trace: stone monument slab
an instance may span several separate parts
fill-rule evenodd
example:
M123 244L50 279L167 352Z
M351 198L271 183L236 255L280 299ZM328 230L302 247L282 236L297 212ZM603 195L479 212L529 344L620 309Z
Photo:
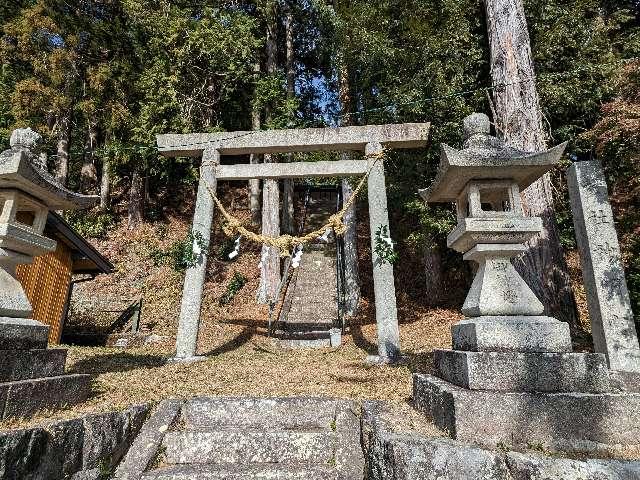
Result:
M618 241L611 207L609 203L607 187L602 167L595 161L573 163L568 171L567 177L577 242L579 250L592 330L595 351L606 354L610 369L615 370L640 372L640 349L624 273Z

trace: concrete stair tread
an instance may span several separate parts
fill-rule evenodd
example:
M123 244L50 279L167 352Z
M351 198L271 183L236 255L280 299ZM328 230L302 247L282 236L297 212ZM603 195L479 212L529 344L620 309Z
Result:
M240 465L234 464L205 464L203 465L178 465L161 468L147 473L141 478L145 480L245 480L249 479L266 480L336 480L340 477L335 468L329 465L287 464L244 464Z
M280 338L280 346L283 348L295 349L300 348L328 348L332 346L330 337L322 338L306 337L302 336L295 338Z
M316 318L310 318L299 315L290 314L286 322L282 322L283 330L298 332L303 332L322 331L330 329L337 320L337 315L334 317L320 319Z
M292 328L288 328L287 324L284 323L281 330L280 328L276 333L287 338L293 338L297 337L304 338L313 337L324 338L328 338L330 334L330 330L334 327L328 324L326 328L312 328L306 329Z
M165 451L167 463L174 464L207 463L314 463L327 464L334 457L337 440L335 433L330 431L256 430L239 429L235 430L189 430L166 433L164 440Z

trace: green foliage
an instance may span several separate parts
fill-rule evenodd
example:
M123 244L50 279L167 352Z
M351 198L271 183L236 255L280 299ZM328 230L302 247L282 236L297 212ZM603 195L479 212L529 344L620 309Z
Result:
M220 305L226 305L230 303L238 292L242 289L243 286L247 283L248 279L242 274L234 271L234 275L230 281L227 285L225 293L220 297L219 302Z
M633 310L635 314L636 324L640 324L640 244L640 239L635 236L628 248L629 256L629 262L626 274L627 276L628 286Z
M200 232L189 232L184 239L173 242L165 251L157 248L150 252L150 257L154 262L155 265L168 264L177 272L183 272L187 269L196 265L200 256L199 252L207 250L208 246Z
M396 263L399 258L398 254L394 248L394 244L389 235L388 227L385 225L380 225L375 232L375 252L379 258L383 263L386 262L392 264Z
M286 2L294 17L295 99L286 93L283 2L272 0L245 1L139 0L16 0L0 6L0 147L6 148L11 128L28 125L44 134L47 153L54 153L65 122L71 124L71 183L80 180L80 168L89 157L98 170L110 172L114 191L125 194L135 171L142 172L153 206L146 218L161 218L170 203L178 210L183 206L177 192L191 192L198 175L192 160L158 157L154 136L161 133L232 131L252 129L252 111L258 112L263 128L341 124L372 124L431 121L431 142L423 151L393 151L385 162L389 210L393 231L401 246L417 253L426 246L439 249L446 257L445 238L455 221L451 206L425 206L415 191L433 181L438 164L440 143L461 146L461 120L472 111L491 112L486 87L491 85L483 3L470 0L360 0L328 2ZM636 285L637 248L633 242L638 223L638 151L638 68L621 69L621 60L640 55L637 3L594 0L524 0L542 106L551 143L569 140L569 153L581 157L594 150L604 163L632 285ZM155 254L159 262L167 261L180 272L193 262L192 237ZM109 215L71 214L69 218L86 236L103 236L114 220ZM557 214L564 246L575 245L561 176L556 176ZM267 72L264 63L268 25L278 35L278 64ZM323 151L297 160L334 159L336 154ZM631 287L633 298L637 299L640 287ZM88 147L89 133L97 144Z
M104 238L108 232L116 223L116 218L114 214L109 212L99 213L76 210L77 211L69 211L65 213L65 218L75 231L84 237L91 238Z
M269 110L269 117L264 125L268 129L274 129L291 128L295 127L293 119L299 106L298 99L287 99L286 93L285 79L283 73L278 73L264 76L256 81L252 106L259 111L264 110L265 108Z

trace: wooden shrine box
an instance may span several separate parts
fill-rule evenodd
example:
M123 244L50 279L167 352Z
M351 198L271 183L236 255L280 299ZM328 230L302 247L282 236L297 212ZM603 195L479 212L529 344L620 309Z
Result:
M44 235L57 241L57 245L54 251L35 257L32 264L18 265L16 273L33 308L32 318L50 326L48 344L59 344L67 312L72 290L72 274L87 274L94 277L100 273L107 274L113 272L114 266L85 239L81 236L59 215L53 212L48 213Z

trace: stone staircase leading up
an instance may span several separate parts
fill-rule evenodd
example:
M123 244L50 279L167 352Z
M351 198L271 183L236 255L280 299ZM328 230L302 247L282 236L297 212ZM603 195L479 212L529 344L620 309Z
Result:
M116 479L171 480L239 480L243 479L272 480L361 480L363 476L364 460L359 440L360 430L358 411L350 401L316 398L197 398L178 404L162 404L147 423L116 473Z
M335 239L332 233L327 241L318 240L305 247L299 267L294 271L285 296L276 335L284 346L295 347L325 347L332 346L330 329L338 326L336 255ZM308 232L321 227L336 210L336 196L324 194L312 194L307 205L304 231ZM338 336L334 334L334 339Z

